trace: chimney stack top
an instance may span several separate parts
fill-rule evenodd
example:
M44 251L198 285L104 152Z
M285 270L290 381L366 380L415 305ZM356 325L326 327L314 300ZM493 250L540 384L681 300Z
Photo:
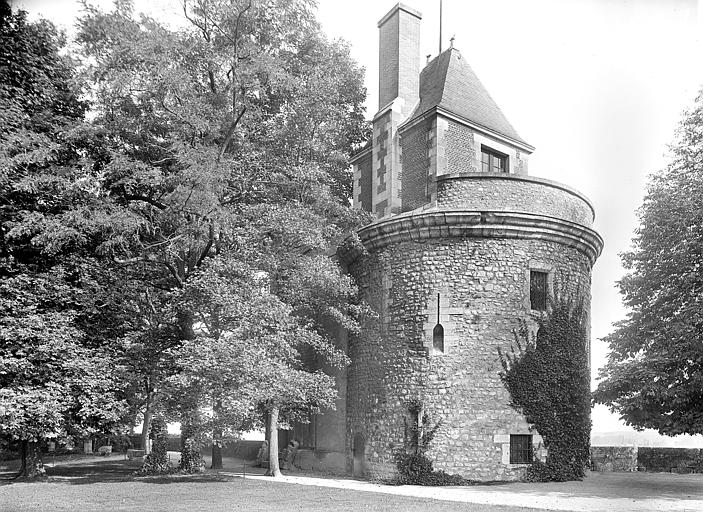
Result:
M391 18L395 12L401 10L406 12L418 18L418 19L422 19L422 13L402 3L398 3L385 15L381 19L378 23L379 28Z

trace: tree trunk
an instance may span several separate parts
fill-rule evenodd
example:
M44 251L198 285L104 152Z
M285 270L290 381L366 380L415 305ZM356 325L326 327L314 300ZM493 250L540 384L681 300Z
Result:
M187 340L191 340L195 338L195 333L193 327L193 314L188 311L178 311L176 315L176 319L181 338Z
M45 476L45 470L41 458L41 454L38 442L31 442L27 440L23 440L21 443L21 467L19 472L15 478L28 479L33 479Z
M222 453L221 438L214 437L212 447L212 460L211 469L223 469L222 457ZM217 436L217 432L213 435ZM221 437L221 430L220 435Z
M222 456L222 441L223 433L222 428L216 427L213 431L212 456L212 460L211 469L223 469ZM218 420L222 406L219 400L214 405L213 410L216 423Z
M269 468L265 475L268 476L278 477L282 476L279 466L278 451L279 453L278 440L278 422L279 410L278 406L274 406L268 411L267 432L266 436L269 444Z
M145 452L145 456L150 453L149 444L149 431L153 415L153 392L150 388L149 382L147 379L147 388L146 392L147 394L146 401L141 438L142 448Z

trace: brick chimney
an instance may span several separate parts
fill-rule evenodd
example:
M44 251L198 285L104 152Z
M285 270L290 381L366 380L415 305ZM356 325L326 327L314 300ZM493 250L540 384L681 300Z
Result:
M414 106L419 97L420 49L420 27L421 13L398 2L378 23L379 36L379 111L397 98L402 98L404 106L404 111Z
M379 22L379 109L373 120L373 132L371 161L366 163L366 172L365 177L357 188L366 190L366 200L368 204L368 180L371 180L370 191L370 210L378 219L401 212L402 167L399 142L398 127L409 117L419 100L420 13L400 3L392 8ZM355 164L355 176L361 179L361 164Z

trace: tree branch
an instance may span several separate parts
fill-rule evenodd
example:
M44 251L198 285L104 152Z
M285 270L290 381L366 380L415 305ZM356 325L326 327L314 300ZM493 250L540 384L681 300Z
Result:
M189 16L187 6L187 0L183 0L183 10L184 16L188 21L199 29L200 29L203 34L204 39L208 42L210 41L210 37L209 32L207 29L207 18L205 18L205 23L201 24L191 17Z
M209 234L209 238L207 243L199 258L196 263L196 267L200 267L207 256L214 243L214 221L210 221Z
M226 151L232 140L238 124L243 115L246 111L246 106L244 106L233 123L228 132L223 142L218 155L218 163Z
M147 257L135 257L131 258L123 259L117 257L113 257L113 261L121 265L128 265L142 263L148 263L159 264L165 266L176 280L179 288L183 286L183 281L176 269L171 263Z
M137 194L126 194L126 190L122 197L128 201L140 201L145 202L161 210L165 210L168 206L163 203L150 197Z

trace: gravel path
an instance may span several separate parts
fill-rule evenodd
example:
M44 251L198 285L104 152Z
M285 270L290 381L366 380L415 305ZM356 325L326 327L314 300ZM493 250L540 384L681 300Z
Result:
M542 510L596 511L611 512L654 511L678 511L703 512L703 474L686 475L659 473L592 473L582 482L535 484L520 483L490 486L446 487L397 486L380 485L364 481L292 475L283 476L279 481L293 484L343 488L356 490L478 504L526 507ZM259 475L248 475L247 478L271 480Z

